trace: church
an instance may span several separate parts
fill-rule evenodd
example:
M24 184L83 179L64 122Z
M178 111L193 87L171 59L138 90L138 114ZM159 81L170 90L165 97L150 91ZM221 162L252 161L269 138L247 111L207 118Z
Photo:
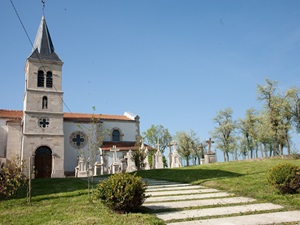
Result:
M79 113L63 112L63 99L62 80L63 76L62 72L63 62L55 51L46 22L44 15L40 23L32 51L26 61L25 68L25 90L23 104L23 110L0 109L0 159L1 164L9 160L19 159L27 165L30 160L33 165L35 178L73 176L78 165L78 159L83 157L88 157L88 152L90 147L89 143L96 143L97 137L88 133L94 126L102 130L97 130L98 134L103 131L103 138L101 146L95 146L97 149L101 147L107 167L113 163L113 152L111 149L118 149L117 158L122 160L128 151L137 149L136 144L140 134L140 119L138 115L126 112L122 115L89 114Z

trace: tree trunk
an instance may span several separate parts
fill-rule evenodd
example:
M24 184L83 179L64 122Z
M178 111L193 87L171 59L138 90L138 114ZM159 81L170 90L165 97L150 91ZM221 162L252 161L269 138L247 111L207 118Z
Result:
M290 150L291 146L290 148L290 143L287 133L286 135L286 139L285 137L287 148L287 152L289 156L291 153L291 148Z
M198 165L202 164L201 163L201 156L199 154L197 157L198 161Z
M279 144L278 147L279 151L279 155L282 155L282 147L283 149L282 144Z
M261 156L264 158L265 156L263 148L263 144L261 142L260 145Z

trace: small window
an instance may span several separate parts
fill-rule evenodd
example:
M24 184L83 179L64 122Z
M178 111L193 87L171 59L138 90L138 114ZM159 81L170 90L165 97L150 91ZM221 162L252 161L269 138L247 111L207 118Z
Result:
M52 88L53 84L52 72L48 71L47 73L46 80L46 87L48 88Z
M44 72L40 70L38 72L37 86L40 87L44 87Z
M48 109L48 100L47 96L43 96L42 101L42 109Z
M112 141L120 141L120 134L119 130L113 130L112 135Z
M49 125L50 123L48 118L40 118L39 121L39 125L41 128L45 128L49 127Z

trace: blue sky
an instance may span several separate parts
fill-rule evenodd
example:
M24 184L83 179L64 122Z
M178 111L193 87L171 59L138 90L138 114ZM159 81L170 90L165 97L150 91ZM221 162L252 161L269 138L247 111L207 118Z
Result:
M96 106L96 112L104 114L122 114L127 111L137 114L141 117L141 132L145 131L152 125L162 125L174 135L178 131L194 130L202 140L207 140L215 126L213 119L218 111L230 106L234 112L234 119L244 116L246 110L250 108L261 109L261 104L256 100L256 84L264 84L267 77L279 81L279 88L284 90L290 87L300 85L300 0L164 0L91 0L87 1L77 0L46 1L45 16L56 52L64 62L63 71L64 102L72 112L92 113L92 106ZM0 109L22 109L24 92L24 70L25 62L31 51L31 46L9 0L0 1L0 24L1 68ZM42 15L42 5L40 0L12 0L33 43Z

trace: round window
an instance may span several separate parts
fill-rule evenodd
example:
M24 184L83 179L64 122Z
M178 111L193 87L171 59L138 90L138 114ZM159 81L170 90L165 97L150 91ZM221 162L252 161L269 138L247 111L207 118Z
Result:
M78 149L82 148L86 146L88 137L87 136L84 132L80 131L76 131L74 132L70 135L69 140L70 143L73 147Z

